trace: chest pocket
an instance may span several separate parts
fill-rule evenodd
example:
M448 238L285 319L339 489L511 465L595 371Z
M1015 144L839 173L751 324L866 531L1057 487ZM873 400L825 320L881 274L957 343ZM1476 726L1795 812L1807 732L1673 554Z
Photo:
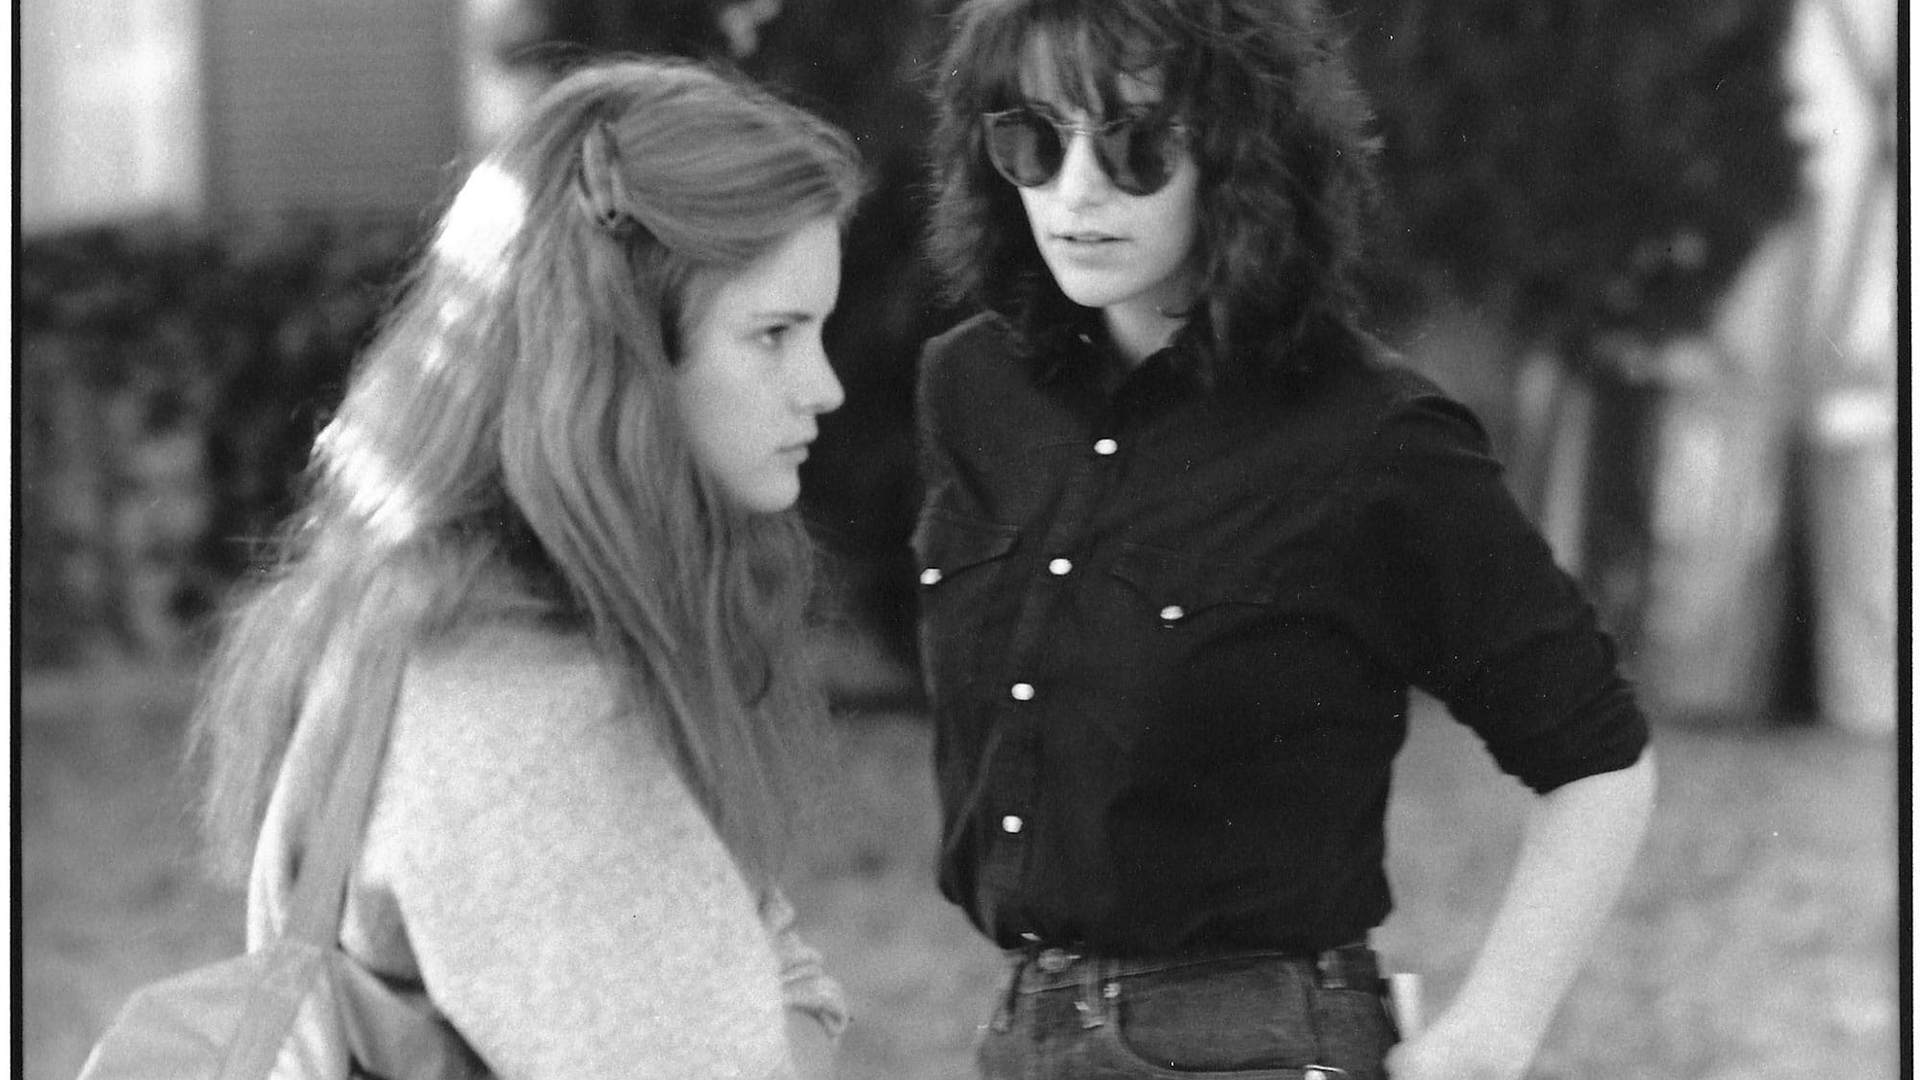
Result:
M1248 563L1227 563L1187 558L1159 549L1123 544L1107 570L1110 587L1102 592L1100 622L1110 628L1098 663L1106 674L1097 683L1102 701L1090 702L1089 719L1124 751L1150 749L1200 723L1235 723L1226 704L1259 696L1253 686L1272 676L1259 665L1228 661L1239 653L1230 643L1261 635L1275 609L1276 590L1264 567Z
M1169 629L1206 625L1208 614L1231 614L1232 607L1247 615L1249 607L1262 607L1273 604L1276 592L1269 578L1257 567L1189 559L1158 550L1130 544L1122 546L1109 571L1137 601L1139 611L1147 612Z
M1003 619L1009 592L1003 581L1007 557L1017 549L1021 531L1017 527L976 519L931 506L920 516L910 542L917 561L920 641L923 664L937 694L957 693L982 668L986 626L996 619Z

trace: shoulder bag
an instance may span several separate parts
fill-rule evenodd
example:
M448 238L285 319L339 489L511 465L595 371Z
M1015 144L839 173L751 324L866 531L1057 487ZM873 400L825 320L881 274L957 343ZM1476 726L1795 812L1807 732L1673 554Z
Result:
M188 971L134 992L92 1051L78 1080L484 1080L488 1071L449 1024L426 1001L396 991L338 947L348 876L357 858L397 702L399 677L397 669L384 673L385 708L370 708L363 728L353 732L319 818L319 830L293 886L286 933L243 955Z

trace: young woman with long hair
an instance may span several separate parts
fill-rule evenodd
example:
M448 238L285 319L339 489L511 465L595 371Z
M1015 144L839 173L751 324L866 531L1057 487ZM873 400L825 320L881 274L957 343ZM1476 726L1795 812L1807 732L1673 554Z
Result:
M918 417L926 495L913 540L922 568L922 652L935 709L944 893L1010 956L1011 973L979 1051L988 1078L1223 1076L1423 1080L1520 1076L1622 882L1646 823L1653 783L1646 724L1593 613L1505 490L1478 421L1365 333L1355 275L1375 188L1370 114L1320 0L966 0L939 73L932 253L960 297L985 311L929 343L921 362ZM1438 697L1485 742L1500 767L1540 794L1505 900L1459 993L1423 1031L1395 1032L1368 936L1392 908L1384 867L1386 804L1414 686Z
M812 551L793 507L806 448L843 394L820 345L838 288L841 235L864 185L855 151L844 133L736 79L687 62L637 59L586 65L557 83L464 183L316 444L303 508L225 626L193 728L209 767L206 822L215 854L249 879L249 938L275 933L329 771L359 717L379 706L381 665L399 664L398 705L377 799L350 891L342 944L392 985L419 987L499 1077L790 1076L797 1063L818 1062L846 1020L838 989L798 937L777 882L818 756L824 706L803 651Z

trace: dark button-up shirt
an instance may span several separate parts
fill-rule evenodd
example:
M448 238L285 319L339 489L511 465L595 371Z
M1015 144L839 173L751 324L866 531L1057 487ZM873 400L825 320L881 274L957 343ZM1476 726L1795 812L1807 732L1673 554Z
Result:
M1010 947L1027 935L1138 956L1195 947L1323 948L1358 939L1389 913L1383 830L1391 764L1405 738L1409 687L1431 691L1482 738L1500 767L1538 791L1634 763L1648 730L1591 611L1510 496L1476 419L1426 381L1358 342L1359 359L1310 376L1273 377L1210 392L1185 373L1177 348L1152 357L1122 379L1095 334L1058 335L1041 348L996 317L981 316L932 341L923 356L918 401L925 498L912 541L920 565L922 656L936 714L936 770L944 817L940 886L991 939Z

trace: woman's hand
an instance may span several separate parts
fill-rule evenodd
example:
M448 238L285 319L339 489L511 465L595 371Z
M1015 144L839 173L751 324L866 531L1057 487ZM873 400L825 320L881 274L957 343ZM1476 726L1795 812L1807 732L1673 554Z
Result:
M1521 1033L1505 1030L1500 1023L1483 1023L1477 1018L1446 1015L1430 1027L1394 1047L1386 1056L1387 1074L1393 1080L1517 1080L1524 1075L1536 1049Z
M835 1050L824 1028L816 1017L797 1009L789 1008L786 1012L786 1027L790 1051L799 1080L830 1080L837 1075Z

